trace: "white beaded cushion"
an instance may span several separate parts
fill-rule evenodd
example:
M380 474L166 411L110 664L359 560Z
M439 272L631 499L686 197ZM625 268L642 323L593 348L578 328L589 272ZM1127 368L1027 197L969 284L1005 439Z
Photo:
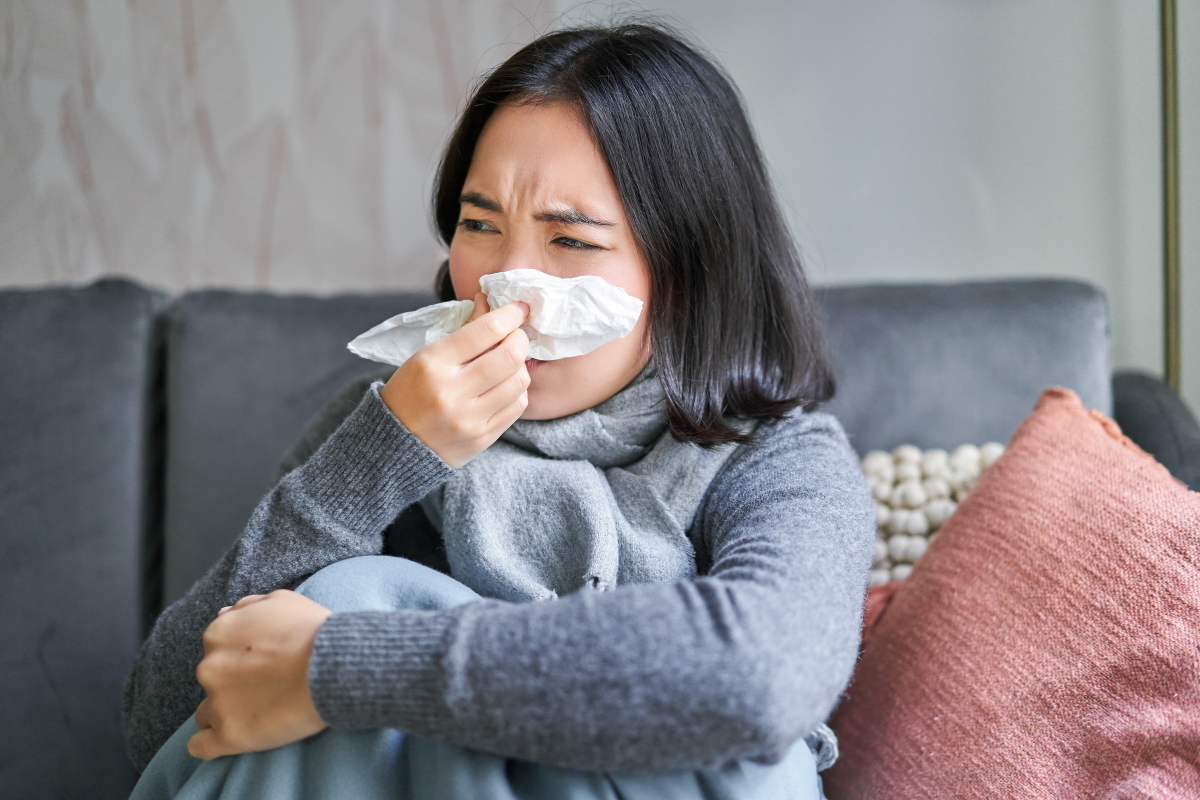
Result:
M1000 443L991 442L983 445L963 444L950 453L941 449L922 450L911 444L902 445L890 453L883 451L870 451L861 460L861 466L875 499L877 534L873 566L870 575L871 586L906 579L912 571L912 565L923 555L939 529L974 488L981 474L999 459L1005 448Z

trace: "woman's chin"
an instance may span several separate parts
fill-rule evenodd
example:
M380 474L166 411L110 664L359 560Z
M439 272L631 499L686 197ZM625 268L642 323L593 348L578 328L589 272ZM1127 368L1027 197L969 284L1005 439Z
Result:
M588 354L547 361L532 359L524 361L530 377L530 383L527 391L529 402L521 418L527 420L547 420L567 416L594 406L610 397L630 382L644 366L649 358L648 352L635 352L630 359L619 351L611 352L612 342Z
M527 420L540 420L555 418L555 407L561 403L556 403L552 393L546 391L545 381L539 381L538 374L545 362L530 359L526 361L526 366L530 376L530 384L527 390L528 404L520 418Z
M547 420L567 415L581 409L571 408L575 399L563 384L560 365L555 362L528 358L525 362L530 378L530 384L527 391L529 403L520 418L527 420Z

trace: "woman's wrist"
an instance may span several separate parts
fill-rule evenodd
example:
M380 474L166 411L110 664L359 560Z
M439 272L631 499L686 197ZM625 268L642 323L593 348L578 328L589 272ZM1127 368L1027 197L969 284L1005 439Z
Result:
M440 689L443 677L439 666L440 654L451 619L448 615L429 611L360 611L332 614L321 626L314 641L308 672L309 687L314 705L323 720L333 728L356 729L379 727L399 727L413 733L429 733L433 720L444 715L444 698Z
M284 480L295 483L305 497L329 516L356 530L382 530L407 506L423 497L451 477L455 471L403 425L380 398L381 381L370 387L359 406L308 461Z

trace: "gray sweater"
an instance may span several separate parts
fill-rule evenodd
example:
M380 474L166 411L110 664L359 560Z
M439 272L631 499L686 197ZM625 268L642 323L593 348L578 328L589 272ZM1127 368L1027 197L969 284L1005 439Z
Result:
M860 638L862 610L875 533L871 497L840 424L826 413L799 414L760 427L756 442L741 446L711 484L690 531L701 576L680 583L623 585L607 592L581 592L548 602L516 604L488 599L442 611L333 613L318 632L309 671L313 699L324 721L339 729L388 727L502 755L577 769L652 772L715 766L743 756L772 761L827 717L852 674ZM407 430L372 390L309 460L285 475L259 504L240 538L189 592L160 615L126 682L124 709L127 748L140 769L205 697L194 670L203 656L202 633L220 609L243 596L294 587L325 565L350 557L382 553L384 531L400 513L450 477L454 471Z

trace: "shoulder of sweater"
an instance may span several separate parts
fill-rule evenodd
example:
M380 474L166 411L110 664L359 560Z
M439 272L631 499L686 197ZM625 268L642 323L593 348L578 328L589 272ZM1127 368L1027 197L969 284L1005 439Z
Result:
M299 437L283 455L280 461L279 477L285 475L308 460L356 408L372 384L377 380L387 380L396 368L382 366L348 382L320 408L305 424Z
M875 538L875 518L873 500L856 455L840 423L832 414L820 412L796 412L780 420L759 425L753 441L739 446L707 489L689 535L697 547L697 568L706 574L719 554L720 542L745 539L795 542L799 521L827 532L830 541L837 540L847 557L864 564L863 575L869 563L868 552Z
M836 417L824 411L803 412L798 409L782 419L765 421L759 424L751 442L739 445L730 462L737 463L749 459L773 458L785 452L801 453L806 451L823 450L830 454L852 459L857 463L857 457L842 426Z
M704 505L713 510L738 497L800 485L824 484L826 489L858 495L866 506L870 506L869 492L856 455L840 422L831 414L819 411L807 412L796 411L782 419L760 423L751 442L740 444L710 485Z

